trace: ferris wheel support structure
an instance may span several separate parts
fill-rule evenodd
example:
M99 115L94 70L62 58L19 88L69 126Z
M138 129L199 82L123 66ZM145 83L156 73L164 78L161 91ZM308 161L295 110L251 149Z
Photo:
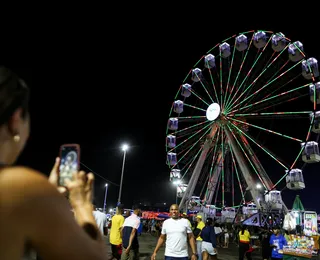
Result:
M248 190L251 194L254 201L258 209L261 209L261 204L264 200L263 196L262 198L260 191L256 189L256 186L249 169L245 160L243 157L242 153L240 152L238 147L235 143L235 141L232 135L227 127L223 127L228 140L230 146L234 153L239 166L245 180L248 186Z
M266 172L264 168L255 154L249 143L247 139L244 135L240 135L242 142L246 144L245 147L245 148L249 154L253 159L252 161L254 165L258 171L267 189L270 190L272 189L274 185L273 184Z
M222 166L222 153L220 150L218 157L216 165L211 178L209 179L208 184L208 193L205 194L204 201L205 201L210 204L212 203L213 196L216 190L220 174L221 174Z
M203 146L203 148L198 161L193 171L192 176L189 182L191 184L189 185L188 185L186 190L180 202L179 206L180 210L185 210L185 212L188 208L187 204L189 200L193 194L195 188L199 178L202 168L210 148L212 143L212 139L211 138L207 138Z

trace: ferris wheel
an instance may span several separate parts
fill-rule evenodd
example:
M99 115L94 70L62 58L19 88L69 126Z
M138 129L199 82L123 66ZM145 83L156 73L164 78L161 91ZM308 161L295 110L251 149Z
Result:
M275 208L287 210L281 198L281 190L285 188L296 190L305 188L303 173L306 164L319 162L318 134L320 133L320 111L317 113L317 106L320 102L320 88L318 64L315 58L307 56L301 41L292 41L281 33L259 30L244 32L233 36L217 44L204 55L199 60L190 70L180 86L172 104L167 125L166 142L167 161L170 171L170 180L185 188L181 193L180 209L186 209L194 198L198 198L197 203L205 207L212 205L216 208L237 207L245 201L246 194L251 194L252 201L258 209L265 208L268 202L272 202Z

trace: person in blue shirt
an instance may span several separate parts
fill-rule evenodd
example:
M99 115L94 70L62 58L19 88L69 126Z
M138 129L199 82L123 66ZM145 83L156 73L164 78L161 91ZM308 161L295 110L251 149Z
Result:
M280 235L280 229L279 227L275 227L273 230L273 233L270 238L270 246L272 249L271 258L272 260L276 260L283 259L283 253L282 255L283 246L287 245L287 242L285 238L281 233Z
M217 259L216 240L216 236L213 224L213 219L211 218L207 218L205 225L205 226L201 231L200 236L202 239L202 259L205 260L215 260Z

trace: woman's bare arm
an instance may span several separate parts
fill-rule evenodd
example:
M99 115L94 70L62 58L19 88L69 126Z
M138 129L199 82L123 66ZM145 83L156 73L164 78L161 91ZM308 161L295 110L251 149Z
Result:
M66 200L48 181L45 176L30 169L20 167L16 167L1 171L0 177L0 187L1 207L7 208L3 205L10 202L10 209L14 216L19 216L19 232L22 232L26 240L30 241L32 245L44 259L57 259L61 260L68 259L105 259L106 255L106 251L105 246L102 240L92 240L78 224L71 213ZM74 210L81 212L90 212L90 205L84 205L80 208ZM84 213L83 223L90 222L93 218Z

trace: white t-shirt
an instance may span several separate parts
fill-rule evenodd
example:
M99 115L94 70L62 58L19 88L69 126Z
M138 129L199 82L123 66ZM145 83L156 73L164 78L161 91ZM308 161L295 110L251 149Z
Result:
M161 233L165 235L166 235L166 241L165 256L176 257L188 257L188 246L187 239L188 235L186 234L192 233L192 231L189 225L189 223L187 219L175 219L169 218L171 219L168 219L163 222L162 229Z
M99 211L93 211L93 214L96 221L98 227L102 235L104 235L104 227L108 227L107 218L106 214L103 213Z

